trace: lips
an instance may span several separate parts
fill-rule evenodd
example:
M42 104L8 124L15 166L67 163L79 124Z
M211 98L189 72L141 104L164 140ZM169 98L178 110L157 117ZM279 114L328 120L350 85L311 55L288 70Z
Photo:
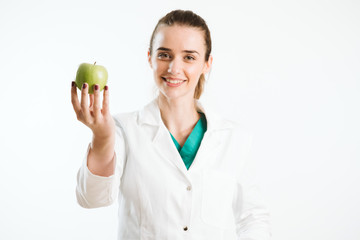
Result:
M181 79L177 78L165 77L160 77L165 81L171 83L176 84L186 81L186 80Z
M166 83L168 86L173 87L177 87L183 84L186 80L179 79L173 78L169 78L161 77Z

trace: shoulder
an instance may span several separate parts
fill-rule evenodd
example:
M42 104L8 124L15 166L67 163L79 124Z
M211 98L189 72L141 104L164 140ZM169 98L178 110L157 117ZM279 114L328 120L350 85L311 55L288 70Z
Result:
M209 135L213 138L219 139L219 143L225 147L230 151L237 152L242 151L246 152L249 151L253 143L253 135L252 131L249 126L240 121L235 119L236 118L225 117L221 114L214 110L208 110L209 116L209 122L212 126Z
M152 100L152 101L148 103L139 109L132 111L126 112L122 112L112 115L114 120L115 120L116 125L118 125L126 128L127 127L133 127L138 126L139 128L142 124L147 123L151 125L159 125L160 117L160 112L156 104L156 100Z
M245 125L239 121L234 119L234 118L225 117L215 108L210 104L207 102L196 100L196 104L199 111L205 113L205 115L209 131L219 132L238 133L248 134L249 132Z
M246 145L248 146L251 145L253 138L253 134L250 128L244 124L237 120L226 118L223 119L224 125L228 126L227 130L226 128L228 134L229 134L234 142L241 142Z
M129 112L122 112L112 115L113 119L114 119L115 123L116 126L122 128L126 128L135 123L137 118L138 114L139 111L131 111Z
M212 111L208 110L208 118L210 119L207 119L212 125L214 131L224 131L228 133L229 134L236 136L241 136L251 138L253 134L252 133L251 129L245 124L239 120L234 119L236 118L225 117L220 114L216 111L212 109L210 110Z

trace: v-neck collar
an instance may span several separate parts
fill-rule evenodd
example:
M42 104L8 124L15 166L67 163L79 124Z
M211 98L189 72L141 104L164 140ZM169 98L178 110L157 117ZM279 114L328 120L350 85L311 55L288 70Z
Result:
M193 161L199 148L205 132L206 132L207 128L207 124L206 119L204 113L198 112L201 114L201 118L200 118L192 131L186 140L182 148L180 145L170 132L169 130L169 132L174 143L177 149L187 168L188 169Z
M197 111L204 113L206 120L206 131L200 145L192 164L188 170L184 163L171 137L167 128L163 122L161 116L161 114L157 99L156 98L146 105L135 115L137 124L142 127L146 127L152 133L149 137L154 145L154 149L166 160L174 164L185 177L188 177L188 171L192 171L195 162L195 169L202 166L206 162L205 160L219 147L220 139L216 137L210 137L217 133L216 132L228 129L234 129L236 122L227 120L221 115L220 115L208 104L195 100Z

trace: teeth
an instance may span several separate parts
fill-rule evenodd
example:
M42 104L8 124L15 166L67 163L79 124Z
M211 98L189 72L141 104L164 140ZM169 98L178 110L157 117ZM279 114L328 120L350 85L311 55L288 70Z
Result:
M166 81L174 84L177 84L184 81L181 80L175 80L165 79Z

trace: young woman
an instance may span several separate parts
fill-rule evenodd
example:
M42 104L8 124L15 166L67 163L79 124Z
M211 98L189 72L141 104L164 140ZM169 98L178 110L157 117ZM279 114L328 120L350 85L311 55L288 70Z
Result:
M118 197L119 207L119 239L127 240L134 239L161 239L225 240L240 239L255 240L270 239L269 214L260 197L254 181L252 164L249 158L249 149L251 142L251 135L237 123L222 118L199 101L205 81L204 75L210 71L212 63L210 32L205 22L201 17L190 11L175 10L160 19L152 34L148 55L148 59L159 93L156 98L139 111L119 114L112 116L109 111L109 90L107 86L104 90L102 108L98 86L94 87L94 94L90 96L90 106L87 101L88 95L88 86L84 83L79 104L76 86L72 85L72 103L78 119L92 130L93 136L82 165L78 173L78 182L76 193L79 204L87 209L111 205Z

